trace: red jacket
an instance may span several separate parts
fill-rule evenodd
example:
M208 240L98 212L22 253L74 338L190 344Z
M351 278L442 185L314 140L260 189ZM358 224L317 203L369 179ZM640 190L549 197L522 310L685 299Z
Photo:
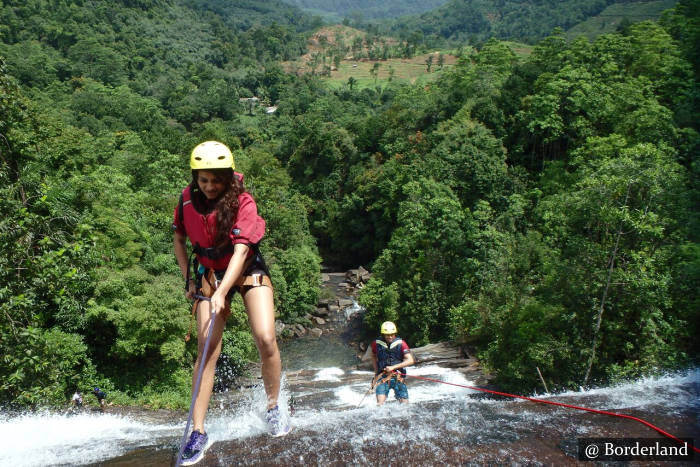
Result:
M216 234L216 210L204 216L196 211L191 200L189 185L182 192L182 219L180 219L179 206L175 208L173 228L177 232L188 237L192 246L199 245L200 249L212 248ZM238 196L239 205L235 220L229 236L231 240L231 246L240 243L254 245L260 242L265 233L265 221L258 215L256 202L249 193L245 192ZM226 269L232 256L232 251L222 256L214 259L202 254L197 254L198 262L205 267L220 270ZM253 254L252 248L249 255ZM241 174L235 173L241 178Z

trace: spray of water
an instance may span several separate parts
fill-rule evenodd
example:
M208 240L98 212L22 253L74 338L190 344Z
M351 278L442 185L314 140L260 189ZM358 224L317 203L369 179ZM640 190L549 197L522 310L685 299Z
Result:
M172 434L176 426L145 423L125 417L108 414L82 414L71 416L43 413L45 414L28 414L12 418L0 418L0 437L3 441L3 448L0 452L0 465L11 466L81 465L117 456L136 448L146 445L157 445Z

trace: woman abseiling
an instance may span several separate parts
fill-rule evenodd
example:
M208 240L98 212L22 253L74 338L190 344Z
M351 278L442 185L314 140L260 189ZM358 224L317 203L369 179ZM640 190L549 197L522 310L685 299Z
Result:
M276 340L273 293L268 270L257 246L265 232L265 222L258 214L255 201L243 186L243 175L234 171L233 155L226 145L215 141L207 141L196 146L191 154L192 181L184 190L174 214L174 250L179 267L186 280L186 297L192 300L197 293L210 297L210 301L197 301L198 356L193 371L193 392L199 365L204 364L199 391L192 412L193 430L183 452L182 465L191 465L201 460L208 445L208 437L203 426L213 387L216 362L221 350L221 342L226 320L230 314L230 301L236 290L241 294L251 329L262 363L262 374L267 400L267 420L272 436L284 436L290 428L283 420L277 404L280 388L281 362ZM197 264L194 277L190 277L186 242L188 238L192 244ZM202 355L213 309L215 315L208 355Z

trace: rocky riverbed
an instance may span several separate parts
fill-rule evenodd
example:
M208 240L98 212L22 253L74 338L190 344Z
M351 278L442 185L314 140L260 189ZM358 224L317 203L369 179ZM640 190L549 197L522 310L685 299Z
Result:
M306 315L301 323L290 324L277 321L276 326L276 332L279 339L285 339L308 336L319 337L325 333L342 334L347 341L357 337L361 322L361 315L362 309L357 305L356 298L357 293L369 279L370 273L365 269L360 267L343 272L322 272L321 296L313 312Z

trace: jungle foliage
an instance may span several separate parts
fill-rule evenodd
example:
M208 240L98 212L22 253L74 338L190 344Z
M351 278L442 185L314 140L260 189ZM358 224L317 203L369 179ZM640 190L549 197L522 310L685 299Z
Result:
M0 124L2 194L0 300L1 402L22 406L61 404L72 390L99 385L117 402L136 401L151 406L187 404L189 372L197 344L182 339L190 325L182 280L172 254L172 216L180 191L189 182L188 153L200 140L217 139L225 142L236 152L236 163L271 230L261 247L275 280L279 318L289 323L302 318L316 303L319 287L320 258L307 221L308 198L295 189L284 167L273 157L263 119L246 120L239 98L255 95L274 101L289 79L275 62L302 53L305 39L301 32L315 26L314 20L281 3L239 2L158 2L5 1L1 10ZM239 298L229 325L224 352L233 368L256 356Z
M450 0L440 7L411 18L403 18L391 25L392 34L396 34L403 39L413 36L417 40L432 42L445 40L461 42L479 43L489 38L494 38L532 43L542 39L555 28L569 29L601 13L610 5L633 5L624 10L635 23L645 17L637 14L647 3L635 0L469 0Z
M537 366L551 387L576 387L690 364L699 356L693 323L699 323L697 287L700 271L698 231L698 123L697 0L683 0L658 23L642 22L596 39L567 42L559 31L540 41L529 58L518 58L505 43L491 40L463 55L459 63L427 87L386 81L373 88L328 90L317 77L285 74L277 62L300 53L315 20L291 8L278 10L271 22L260 2L235 3L251 10L244 22L228 1L154 1L84 2L77 0L3 2L0 12L0 151L0 402L20 407L63 403L75 389L100 385L115 402L186 407L195 344L182 339L189 325L189 306L172 252L171 221L179 193L188 180L188 153L200 140L215 139L228 143L269 227L261 248L272 271L279 320L299 322L318 302L320 259L345 267L364 265L374 274L360 296L369 330L393 318L411 346L453 337L473 349L507 386L531 389L538 385ZM237 300L224 339L225 360L234 371L255 354L241 303ZM238 99L256 96L263 105L243 105ZM263 112L268 103L278 105L273 114Z

